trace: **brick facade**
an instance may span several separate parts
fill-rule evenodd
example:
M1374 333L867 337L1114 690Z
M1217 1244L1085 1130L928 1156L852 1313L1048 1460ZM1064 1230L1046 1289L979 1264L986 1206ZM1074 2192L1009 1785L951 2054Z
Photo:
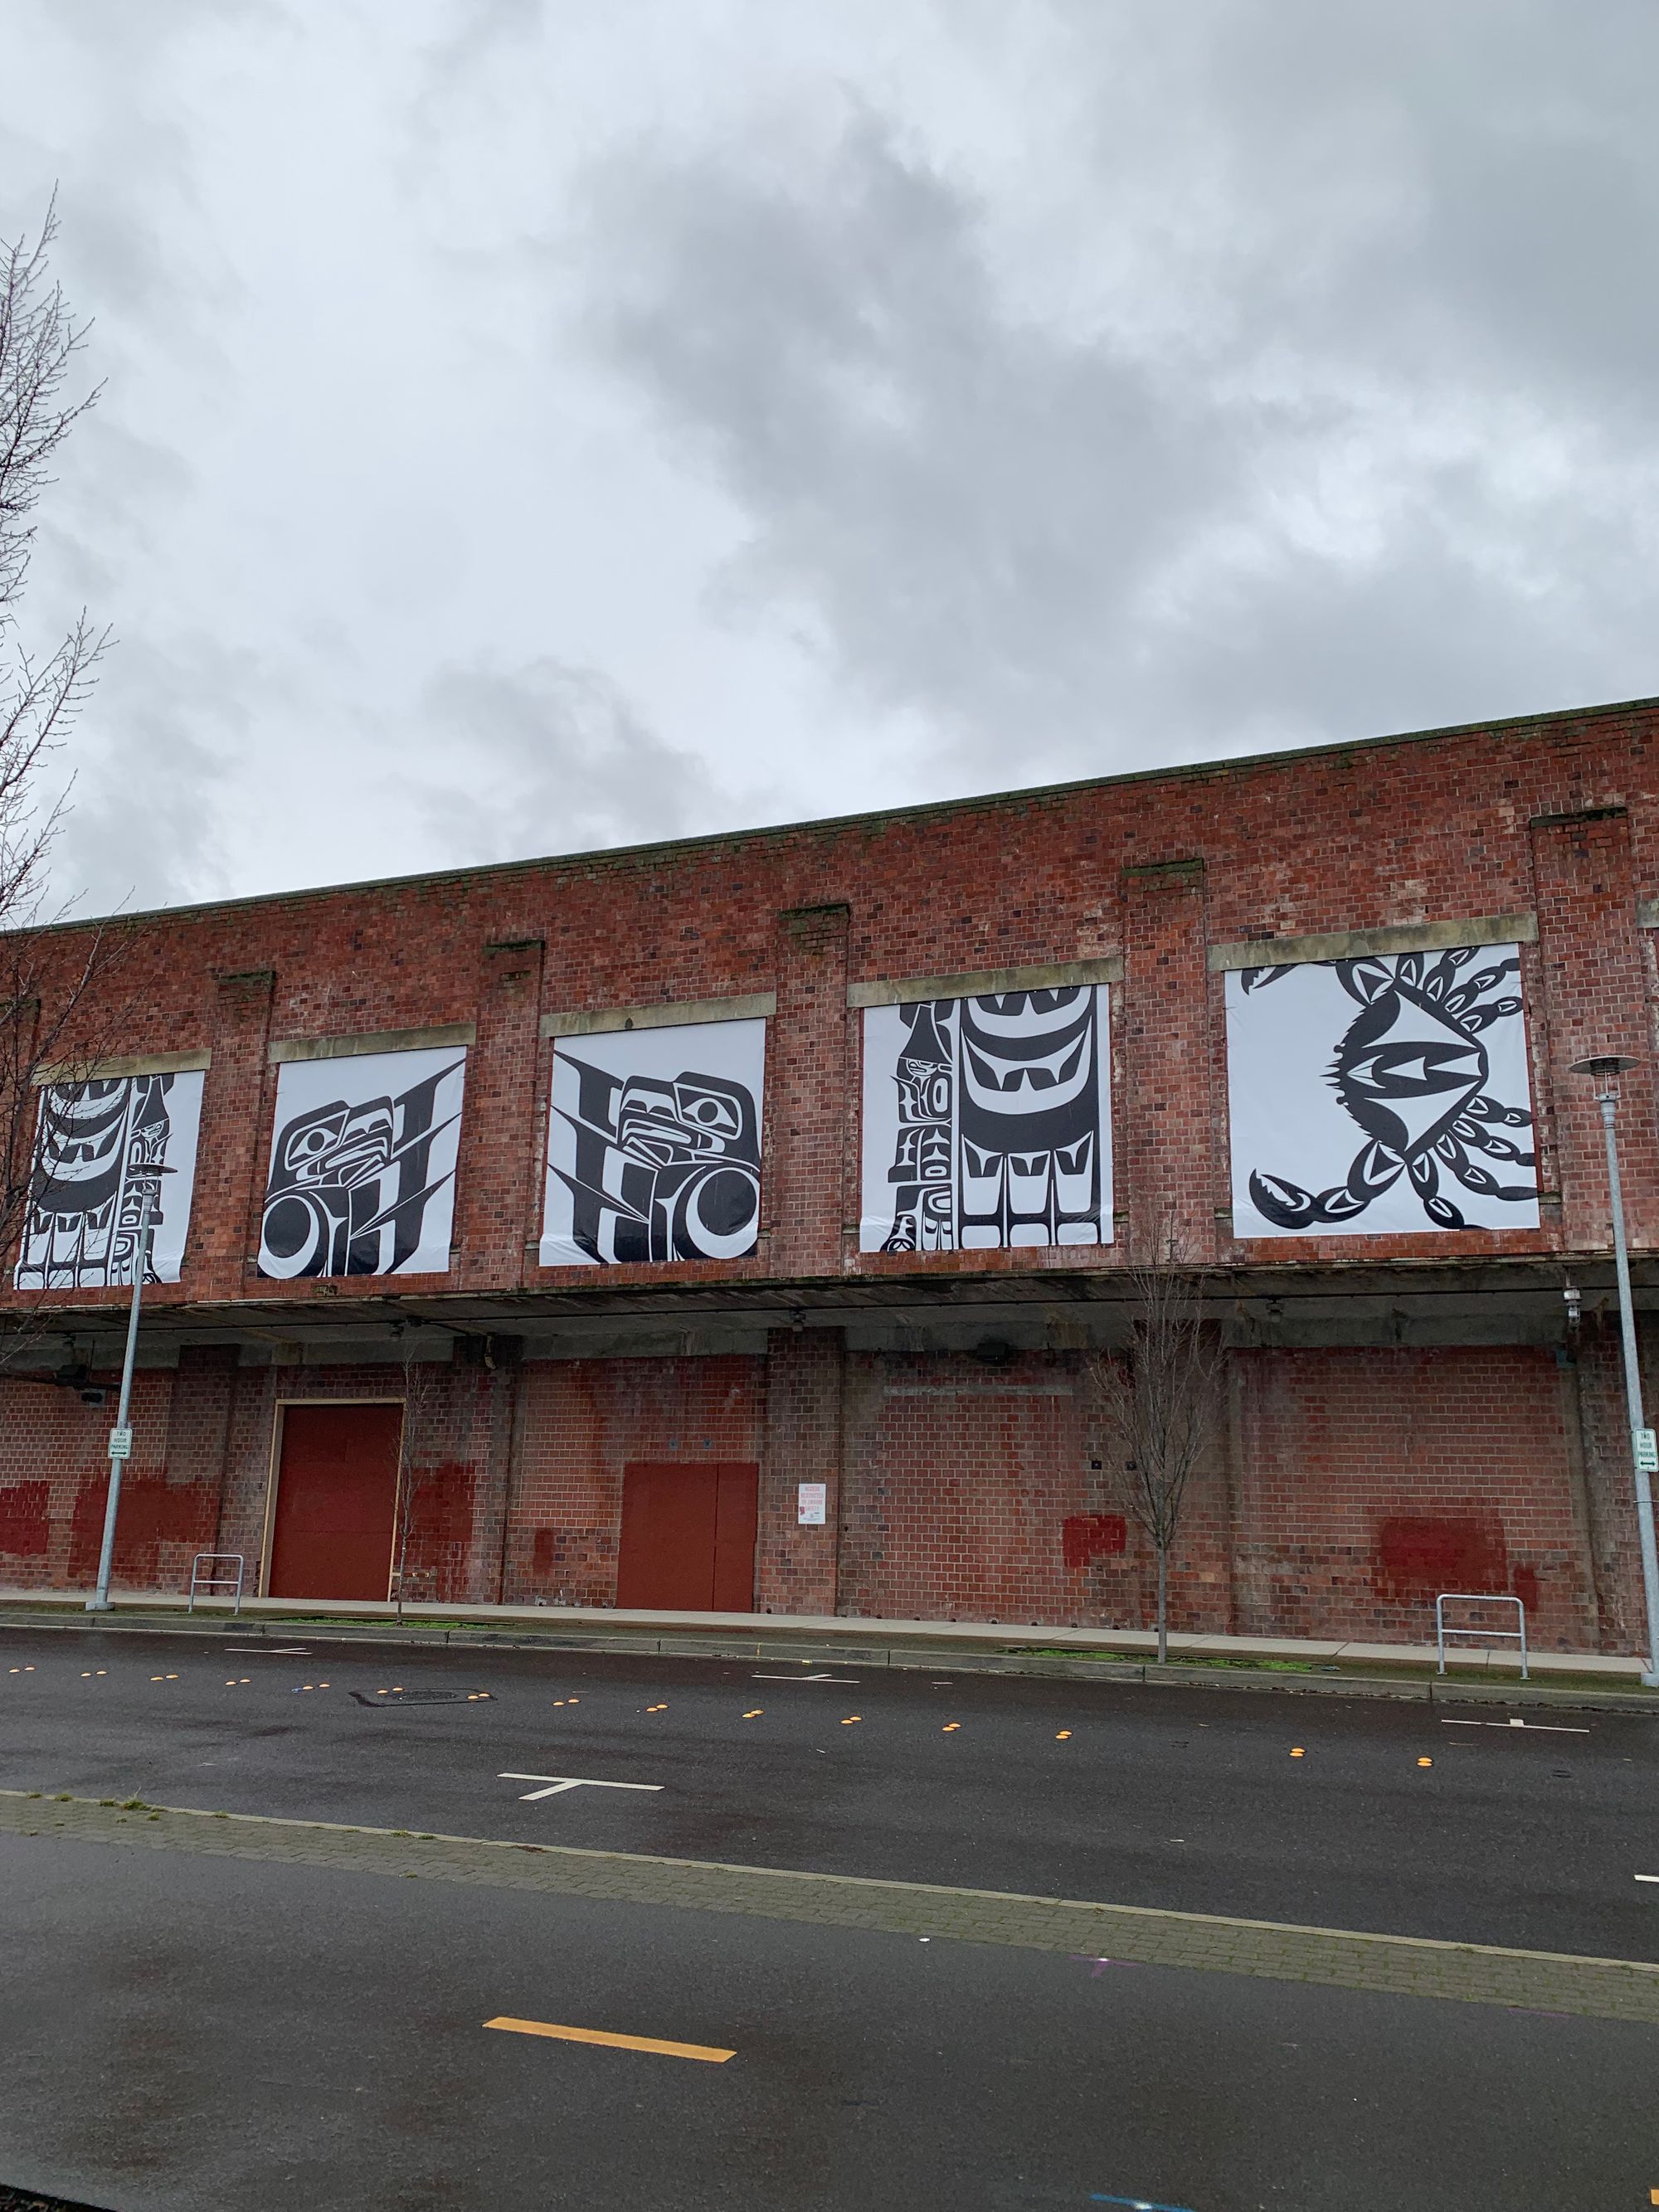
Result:
M613 1602L624 1471L631 1462L753 1466L757 1472L756 1611L1140 1625L1152 1569L1097 1419L1091 1370L1122 1340L1124 1262L1168 1235L1206 1267L1231 1366L1227 1422L1194 1480L1174 1579L1176 1626L1252 1633L1420 1638L1435 1589L1461 1580L1523 1595L1540 1644L1632 1650L1642 1630L1599 1117L1571 1061L1596 1050L1631 1054L1619 1128L1640 1310L1659 1233L1659 1126L1651 1073L1659 1005L1659 705L1643 703L779 830L137 918L111 987L130 1054L210 1054L184 1276L149 1291L116 1579L176 1589L198 1548L264 1555L283 1404L303 1398L392 1398L406 1408L397 1565L412 1598ZM1218 947L1518 916L1540 1168L1540 1227L1247 1240L1231 1223L1224 975ZM1086 1248L860 1253L860 988L1115 962L1111 997L1115 1243ZM548 1269L538 1261L554 1015L752 999L769 994L760 1237L749 1259ZM465 1026L471 1036L449 1274L272 1282L256 1266L280 1045ZM119 1289L0 1299L0 1582L76 1587L95 1568L109 1414L50 1376L81 1364L112 1385L127 1294ZM799 1483L824 1486L824 1525L797 1522Z

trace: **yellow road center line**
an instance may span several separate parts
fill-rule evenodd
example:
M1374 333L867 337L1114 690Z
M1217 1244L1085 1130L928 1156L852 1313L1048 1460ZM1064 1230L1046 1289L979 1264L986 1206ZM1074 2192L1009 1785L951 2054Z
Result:
M488 2028L556 2039L671 2056L714 2063L725 2063L737 2054L733 2050L613 2033L568 2025L547 2023L501 2016L483 2023Z

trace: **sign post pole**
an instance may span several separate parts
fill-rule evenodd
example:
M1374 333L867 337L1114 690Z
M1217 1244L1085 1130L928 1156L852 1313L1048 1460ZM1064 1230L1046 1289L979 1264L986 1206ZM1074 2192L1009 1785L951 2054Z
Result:
M85 1601L88 1612L110 1609L109 1594L123 1465L131 1454L132 1439L129 1417L143 1281L148 1263L154 1186L146 1188L143 1202L134 1264L131 1307L116 1424L109 1437L109 1473L106 1506L95 1593Z
M1632 1452L1638 1532L1645 1604L1647 1664L1641 1679L1647 1686L1659 1686L1659 1550L1656 1547L1650 1474L1659 1469L1654 1432L1645 1425L1615 1127L1619 1073L1638 1063L1627 1057L1606 1054L1573 1064L1570 1072L1591 1075L1598 1080L1597 1100L1604 1132L1629 1430Z

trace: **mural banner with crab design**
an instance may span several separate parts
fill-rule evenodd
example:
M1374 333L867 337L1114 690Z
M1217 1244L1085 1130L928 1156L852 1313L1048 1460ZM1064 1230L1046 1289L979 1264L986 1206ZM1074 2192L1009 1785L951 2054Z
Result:
M1535 1228L1539 1222L1534 1138L1518 946L1506 944L1243 969L1225 976L1234 1231L1241 1237L1403 1234L1465 1229Z

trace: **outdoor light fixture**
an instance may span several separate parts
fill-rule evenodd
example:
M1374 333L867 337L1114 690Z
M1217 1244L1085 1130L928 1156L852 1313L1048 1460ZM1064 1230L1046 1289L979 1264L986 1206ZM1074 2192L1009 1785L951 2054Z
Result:
M1650 1475L1659 1469L1659 1455L1654 1431L1646 1425L1644 1413L1615 1128L1619 1075L1638 1064L1633 1057L1602 1054L1571 1064L1570 1073L1593 1078L1604 1132L1628 1416L1633 1461L1646 1614L1648 1662L1642 1678L1645 1686L1659 1687L1659 1551L1656 1547Z

